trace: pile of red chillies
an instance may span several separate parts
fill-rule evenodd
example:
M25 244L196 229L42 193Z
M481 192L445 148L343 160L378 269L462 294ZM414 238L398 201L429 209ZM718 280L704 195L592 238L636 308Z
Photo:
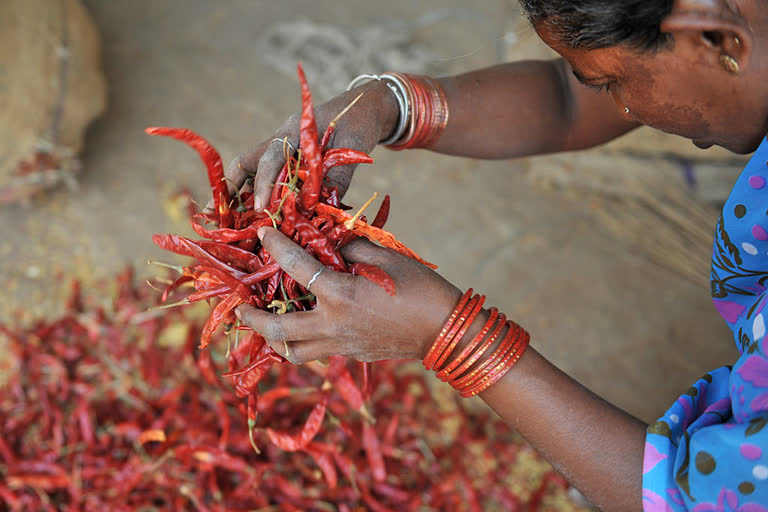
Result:
M458 405L439 410L421 374L397 374L398 363L380 363L372 373L368 364L351 364L342 356L298 366L287 364L258 334L238 325L233 310L242 302L281 313L315 307L315 298L279 268L255 237L258 226L274 225L330 268L367 277L394 296L394 282L383 270L367 265L346 265L339 250L359 235L421 260L382 228L390 208L387 197L371 225L361 215L350 216L325 177L332 166L373 161L367 155L348 149L328 149L335 123L319 139L308 86L299 67L303 104L299 152L287 156L266 212L254 212L252 192L246 191L230 200L220 156L208 142L187 129L151 128L147 132L181 139L197 150L206 164L215 207L213 212L193 212L193 229L204 239L194 240L174 235L155 235L154 240L160 247L196 259L171 279L156 279L152 286L165 286L159 298L146 287L136 288L130 269L118 276L116 297L108 308L86 302L76 283L63 317L24 328L0 327L0 337L7 337L11 356L0 384L0 510L374 510L539 510L547 496L564 500L565 482L496 417L486 414L470 416ZM178 305L206 300L216 303L203 326L185 308L167 308L167 301L180 298ZM534 476L512 477L523 459L539 464ZM213 340L218 350L202 350ZM146 305L164 308L146 312Z
M224 360L215 353L196 349L202 325L188 310L177 308L160 315L143 311L152 299L146 286L136 287L130 270L118 276L116 297L108 307L99 306L103 299L82 298L76 285L62 318L40 320L25 328L0 327L0 343L9 349L0 369L7 379L0 383L0 511L163 510L223 511L228 510L399 510L499 510L522 511L573 509L565 500L564 481L494 415L467 413L453 394L441 409L421 373L403 372L399 362L381 362L371 375L368 408L376 419L374 423L352 407L343 387L330 385L329 380L359 372L342 358L332 358L327 365L277 365L262 381L268 390L259 397L255 436L262 453L253 451L242 416L245 406L231 386L209 369ZM268 442L270 429L288 432L305 428L308 418L317 417L318 403L327 409L323 426L308 445L290 452Z

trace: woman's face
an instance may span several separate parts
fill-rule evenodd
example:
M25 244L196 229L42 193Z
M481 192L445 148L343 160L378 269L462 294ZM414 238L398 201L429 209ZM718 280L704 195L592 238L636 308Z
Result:
M704 148L717 144L737 153L748 153L755 150L766 133L766 108L761 88L749 85L756 80L754 75L729 73L710 55L688 38L676 39L674 45L654 53L637 51L618 46L592 50L568 48L560 43L545 26L537 26L537 32L544 41L570 63L576 76L586 85L604 87L614 98L621 113L629 116L646 125L691 139L698 146Z

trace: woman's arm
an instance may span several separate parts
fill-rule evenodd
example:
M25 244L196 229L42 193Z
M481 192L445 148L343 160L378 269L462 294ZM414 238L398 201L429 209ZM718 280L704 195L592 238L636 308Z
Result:
M480 158L500 159L589 148L609 141L639 126L637 122L628 119L609 93L597 91L579 83L564 60L559 59L548 61L529 61L509 63L439 80L446 93L450 114L447 126L434 150L443 153Z
M516 365L497 383L481 394L481 398L522 435L576 487L603 511L642 511L642 474L645 438L647 425L633 416L603 400L561 371L532 348L529 348Z
M363 361L396 358L423 358L461 296L461 292L430 269L391 250L378 247L364 240L357 240L343 249L346 262L364 262L381 268L395 280L396 293L393 298L367 279L326 269L308 253L277 230L267 228L262 237L263 245L282 268L304 286L317 274L310 291L318 297L316 310L282 315L267 313L245 305L237 310L241 320L264 336L273 349L284 355L287 341L290 346L289 360L297 364L335 354L350 356ZM603 510L632 511L641 509L641 489L645 428L642 422L602 400L555 367L530 347L507 374L480 396L511 426L516 429L582 492ZM463 340L471 340L487 320L487 310L473 324ZM491 347L476 366L494 351Z
M446 93L450 114L446 128L437 144L430 149L441 153L478 158L500 159L588 148L613 139L640 125L623 116L610 95L593 90L577 82L564 59L548 61L529 61L504 64L439 80ZM399 112L396 98L384 83L375 81L343 93L314 109L320 131L362 92L366 94L339 120L332 146L352 148L369 153L382 140L389 137L397 124ZM245 181L246 175L255 174L256 209L268 198L272 186L284 162L282 145L273 141L285 138L296 147L298 143L298 116L293 116L253 151L241 155L230 164L226 172L232 192ZM343 196L354 172L354 166L332 168L328 176Z

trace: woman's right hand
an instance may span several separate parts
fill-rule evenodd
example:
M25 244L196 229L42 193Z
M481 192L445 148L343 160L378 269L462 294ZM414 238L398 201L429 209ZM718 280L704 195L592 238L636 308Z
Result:
M399 113L395 97L382 81L372 81L338 96L315 108L318 131L321 136L330 122L361 93L365 94L337 122L335 133L328 147L355 149L369 154L379 141L387 138L394 129ZM254 188L254 209L259 210L266 206L274 183L285 162L283 139L294 148L298 147L300 114L292 116L276 131L252 151L241 155L234 159L225 172L231 195L237 190L245 191ZM334 167L329 171L328 178L332 186L338 187L339 197L343 197L349 186L356 165ZM253 176L252 184L245 181ZM211 200L207 207L211 208L213 204Z

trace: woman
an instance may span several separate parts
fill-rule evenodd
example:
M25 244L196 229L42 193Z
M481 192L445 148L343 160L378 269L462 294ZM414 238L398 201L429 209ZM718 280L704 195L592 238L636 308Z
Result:
M540 37L563 57L557 61L512 63L436 80L397 74L371 80L315 109L322 128L362 90L366 94L340 121L334 145L370 151L381 141L402 147L424 147L440 153L494 159L587 148L609 141L643 124L690 138L701 148L717 144L741 154L760 148L735 186L717 225L712 275L716 305L733 330L741 356L733 367L718 368L693 385L660 420L650 426L600 399L552 365L532 348L525 350L525 336L515 324L473 303L478 316L469 323L467 296L425 266L362 240L344 248L346 261L371 263L387 271L398 286L393 298L365 279L328 270L277 230L265 229L261 235L265 247L288 273L319 297L315 311L276 316L242 305L237 313L246 324L264 334L271 346L296 364L338 353L364 361L394 358L433 358L443 353L449 366L470 343L494 341L469 370L480 369L484 360L511 361L493 375L502 378L491 385L473 387L494 410L550 460L561 473L603 510L631 511L735 510L768 512L768 420L768 343L762 309L768 299L763 282L768 273L768 248L766 184L768 89L768 6L763 0L522 0L523 7ZM286 137L295 146L298 142L298 117L293 117L258 149L237 159L227 172L236 184L255 172L256 208L263 206L282 163L282 145L272 141ZM451 354L445 346L445 331L465 320L468 328ZM342 169L330 177L342 191L349 185L353 169ZM514 337L516 350L502 344ZM496 339L487 332L500 330Z

